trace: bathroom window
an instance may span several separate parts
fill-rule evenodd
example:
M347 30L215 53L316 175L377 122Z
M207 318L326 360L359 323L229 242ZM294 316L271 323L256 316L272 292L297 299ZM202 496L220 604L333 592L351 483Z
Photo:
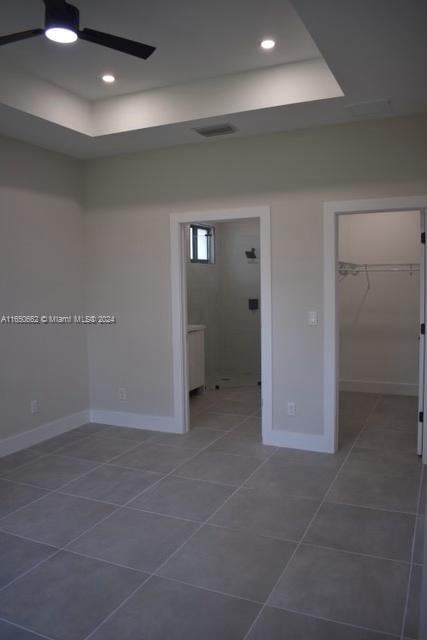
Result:
M214 244L215 240L214 227L210 226L194 225L190 225L190 258L191 262L209 264L214 263Z

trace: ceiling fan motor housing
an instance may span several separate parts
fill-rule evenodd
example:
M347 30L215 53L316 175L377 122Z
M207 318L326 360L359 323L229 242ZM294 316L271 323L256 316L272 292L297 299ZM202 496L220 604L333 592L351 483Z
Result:
M79 29L79 10L75 7L65 2L57 2L46 2L45 25L46 30L56 28L65 28L77 33Z

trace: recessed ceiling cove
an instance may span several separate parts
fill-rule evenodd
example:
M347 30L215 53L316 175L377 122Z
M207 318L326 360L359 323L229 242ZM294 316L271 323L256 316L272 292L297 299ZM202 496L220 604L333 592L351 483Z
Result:
M412 28L421 15L398 12L399 3L382 0L371 3L336 0L263 0L215 0L155 0L70 0L80 10L80 26L158 47L146 61L81 39L64 46L40 36L0 47L0 132L79 157L90 157L185 143L207 143L194 129L228 122L235 131L231 136L240 137L274 131L346 121L354 117L347 105L384 100L390 104L390 115L420 108L420 103L407 105L389 83L383 87L381 76L373 89L371 78L377 61L372 59L368 84L363 87L363 70L357 67L357 56L343 69L350 44L360 48L360 42L355 42L358 26L367 23L373 4L381 4L389 19L377 25L363 46L369 49L375 36L377 56L385 39L382 32L399 20L402 28ZM44 3L40 0L3 0L0 6L0 36L44 25ZM334 20L327 21L318 8L326 4L328 17L338 15L339 31L333 28ZM275 47L264 51L260 45L264 39L274 39ZM115 76L115 82L109 84L101 80L107 74Z

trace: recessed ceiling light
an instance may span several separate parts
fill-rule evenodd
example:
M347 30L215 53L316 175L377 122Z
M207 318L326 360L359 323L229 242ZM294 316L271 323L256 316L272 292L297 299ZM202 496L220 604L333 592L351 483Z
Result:
M265 39L261 41L261 48L265 50L270 50L274 48L276 43L275 42L273 39Z
M78 38L77 33L71 29L59 27L54 27L46 29L45 34L47 38L55 42L63 44L67 44L75 42Z
M104 74L102 77L102 79L105 83L110 84L115 82L115 76L111 74Z

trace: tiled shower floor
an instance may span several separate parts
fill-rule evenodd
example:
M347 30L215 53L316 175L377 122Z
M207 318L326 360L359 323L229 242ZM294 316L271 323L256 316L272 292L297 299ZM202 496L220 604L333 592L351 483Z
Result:
M334 456L271 448L260 445L259 391L238 389L208 393L192 399L192 431L185 437L91 424L0 461L0 638L6 640L85 640L384 640L403 637L415 639L422 558L422 515L425 509L427 486L415 449L417 407L412 398L343 393L341 401L341 451Z

